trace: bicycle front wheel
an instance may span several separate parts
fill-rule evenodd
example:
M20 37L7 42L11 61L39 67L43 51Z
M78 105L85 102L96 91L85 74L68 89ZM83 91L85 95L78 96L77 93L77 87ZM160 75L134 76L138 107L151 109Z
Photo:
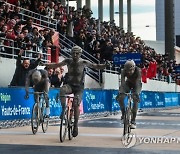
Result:
M73 122L73 118L72 120L73 116L73 109L71 109L67 111L70 111L70 113L66 115L68 115L68 134L69 140L72 140L73 136L72 137L74 123Z
M64 142L66 136L68 124L67 117L67 110L65 110L62 117L61 116L60 129L60 133L59 134L61 143L62 142Z
M31 122L31 126L33 134L36 134L38 130L39 125L38 114L38 105L36 102L33 106L32 113Z
M125 114L124 117L124 126L123 135L125 135L131 132L130 125L130 120L131 116L130 118L130 112L129 108L126 108Z
M42 129L45 134L48 128L49 122L49 118L47 118L45 117L46 113L46 108L44 107L42 107Z

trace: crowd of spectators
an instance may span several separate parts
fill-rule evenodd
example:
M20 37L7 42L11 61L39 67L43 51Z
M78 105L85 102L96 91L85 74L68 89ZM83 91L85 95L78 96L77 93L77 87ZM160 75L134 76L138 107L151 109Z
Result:
M29 45L25 48L33 48L38 46L38 50L43 50L42 47L47 46L53 46L52 37L46 37L46 34L50 34L52 30L45 28L43 31L42 29L38 31L38 28L32 27L33 21L30 17L27 19L26 23L20 22L20 16L18 13L19 8L22 7L28 10L30 10L39 14L56 20L57 24L57 31L68 38L79 46L98 59L102 62L107 60L112 62L112 55L120 53L120 54L129 53L142 53L142 62L140 66L142 69L142 76L143 82L147 82L147 78L151 79L156 78L160 81L163 77L167 82L171 82L171 80L179 80L179 74L174 70L177 66L176 61L169 60L167 54L163 55L159 54L152 48L146 45L143 40L135 35L131 32L126 32L122 29L115 25L114 21L106 22L107 21L101 22L91 16L93 13L90 9L85 7L75 10L75 7L71 7L63 6L60 1L56 0L20 0L22 1L14 0L15 1L9 0L9 2L17 6L12 12L8 11L9 5L1 5L0 31L2 32L1 35L10 29L13 33L14 37L17 41L17 45L18 45L24 41ZM10 32L6 33L6 38L10 38L9 33ZM3 27L7 25L7 29ZM28 32L28 35L23 34Z
M33 25L34 23L33 18L30 17L25 20L21 20L20 8L19 6L13 7L11 9L11 5L7 3L0 3L0 44L5 46L0 48L1 53L7 53L2 55L6 57L10 57L12 56L8 56L13 53L13 49L14 50L14 54L18 55L19 49L30 50L35 52L30 52L31 56L31 57L35 58L39 55L36 53L47 53L47 49L49 48L53 49L54 47L53 39L52 38L55 33L55 29L45 28L41 28ZM47 56L43 58L47 59ZM44 56L47 54L43 54Z
M64 84L65 80L64 68L62 67L58 67L55 69L49 68L47 69L48 73L48 76L50 80L51 87L58 88L62 86Z

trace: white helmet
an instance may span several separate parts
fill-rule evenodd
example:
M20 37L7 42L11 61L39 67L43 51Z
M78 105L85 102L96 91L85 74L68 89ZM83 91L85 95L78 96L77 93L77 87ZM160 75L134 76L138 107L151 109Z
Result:
M128 70L133 69L134 69L136 64L135 63L133 60L127 60L125 64L124 65L124 69Z
M32 75L32 80L34 84L36 84L41 81L42 76L40 71L36 70L35 70Z
M82 53L82 48L78 46L74 46L71 51L73 54L73 52L77 52Z

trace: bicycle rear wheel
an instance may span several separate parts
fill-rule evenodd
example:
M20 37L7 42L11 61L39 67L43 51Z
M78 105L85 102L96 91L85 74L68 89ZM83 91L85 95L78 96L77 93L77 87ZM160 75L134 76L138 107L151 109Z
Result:
M36 102L33 106L31 120L31 126L33 134L36 134L38 130L39 125L38 114L38 105Z
M69 115L68 118L68 134L69 140L72 140L73 136L72 134L73 132L73 125L74 127L73 116L74 115L73 111L74 113L73 109L71 109L67 111L70 111L70 114L67 115Z
M43 105L41 109L43 110L41 110L42 114L42 129L45 134L48 128L49 122L49 118L47 118L45 117L46 113L46 109Z
M60 133L59 134L61 143L62 142L64 142L66 136L68 124L67 117L67 110L65 110L63 115L61 119L60 126Z

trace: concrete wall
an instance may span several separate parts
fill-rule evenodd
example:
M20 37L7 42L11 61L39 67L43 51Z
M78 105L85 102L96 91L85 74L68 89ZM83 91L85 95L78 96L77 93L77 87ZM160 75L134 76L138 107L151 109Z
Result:
M180 92L180 86L178 86L174 83L169 83L169 84L166 82L159 81L153 80L148 80L148 81L147 83L143 83L142 89L145 90L150 91L154 91L161 92L159 91L164 92Z
M88 89L100 89L104 86L101 85L96 81L89 76L87 75L85 75L85 88Z
M102 85L97 82L87 75L85 77L85 88L94 89L102 89L100 88L107 89L116 89L116 91L119 87L119 76L115 74L112 74L104 72L102 76L103 76L103 81ZM0 78L0 87L6 87L9 85L15 70L15 66L16 60L12 59L8 59L0 57L0 71L1 69ZM148 80L148 83L144 84L143 85L143 90L154 91L164 91L179 92L180 90L180 86L178 86L175 84L169 84L166 82L157 81L153 80ZM65 72L67 71L66 69Z
M15 59L11 59L5 58L0 57L0 71L1 69L0 74L0 87L7 87L10 83L14 74L16 65L16 61Z
M180 86L175 85L177 84L172 83L168 84L167 82L158 81L154 80L148 80L148 82L147 83L143 83L142 88L142 90L152 91L171 92L180 92ZM118 81L118 75L112 75L108 73L103 73L104 89L118 89L119 85L120 85Z

